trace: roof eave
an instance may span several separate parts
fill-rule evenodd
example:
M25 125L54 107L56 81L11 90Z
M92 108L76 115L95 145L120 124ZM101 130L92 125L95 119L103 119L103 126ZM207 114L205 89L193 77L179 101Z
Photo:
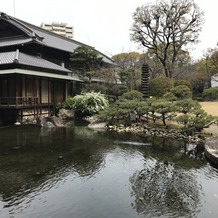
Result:
M16 74L29 75L43 77L58 79L61 79L70 81L74 81L83 82L83 81L75 77L75 79L73 76L65 75L55 74L44 71L43 72L41 71L37 71L24 69L14 68L15 69L10 69L0 70L0 75Z

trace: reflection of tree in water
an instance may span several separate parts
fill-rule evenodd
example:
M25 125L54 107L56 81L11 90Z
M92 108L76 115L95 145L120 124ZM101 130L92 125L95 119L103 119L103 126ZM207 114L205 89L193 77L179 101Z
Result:
M16 161L16 167L14 164L10 167L7 163L1 165L1 162L0 164L3 169L0 169L0 197L5 203L5 207L10 207L15 205L19 205L24 199L27 195L31 194L32 198L40 190L48 190L55 186L62 181L67 180L68 176L79 177L88 179L104 167L104 161L103 156L97 153L95 154L91 151L87 149L87 150L82 149L74 152L69 151L69 154L64 154L60 160L58 157L59 153L54 153L48 157L47 157L41 153L37 153L36 155L39 159L37 163L29 165L29 163L13 158L13 161ZM32 155L30 161L34 160L34 155Z
M146 165L146 169L136 173L130 178L132 185L132 193L135 198L135 202L133 206L139 213L143 213L151 217L157 216L164 215L168 217L179 217L183 216L188 217L193 217L195 213L200 202L200 195L199 191L201 188L194 177L188 172L171 164L160 162L153 162L148 160Z
M56 185L60 181L67 179L67 176L72 175L79 177L89 178L104 167L104 154L109 147L100 142L106 139L101 139L101 135L82 127L76 128L56 128L52 130L47 129L31 128L27 129L19 129L13 132L14 137L10 142L5 139L5 145L0 148L0 198L6 202L5 206L9 207L20 203L25 196L40 189L46 190Z

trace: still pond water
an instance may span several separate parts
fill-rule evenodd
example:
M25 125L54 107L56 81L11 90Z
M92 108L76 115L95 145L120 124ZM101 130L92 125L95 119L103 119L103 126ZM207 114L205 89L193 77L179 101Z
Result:
M171 141L155 138L142 138L129 134L120 134L109 132L97 132L82 126L73 126L65 128L45 129L34 126L12 126L0 128L0 218L131 218L154 217L193 217L202 218L209 217L214 218L218 217L218 170L210 165L203 157L202 153L195 154L191 151L192 145L187 146L182 142Z

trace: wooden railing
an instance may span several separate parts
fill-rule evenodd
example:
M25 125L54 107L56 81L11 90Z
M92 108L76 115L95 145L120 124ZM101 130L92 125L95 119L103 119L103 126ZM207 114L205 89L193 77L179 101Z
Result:
M37 106L39 102L38 99L38 97L0 97L0 107L24 107Z

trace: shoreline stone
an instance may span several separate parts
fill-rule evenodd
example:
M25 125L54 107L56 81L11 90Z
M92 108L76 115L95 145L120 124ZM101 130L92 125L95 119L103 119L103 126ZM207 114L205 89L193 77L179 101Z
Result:
M62 118L54 116L48 117L42 116L38 116L36 120L36 124L41 127L49 128L58 127L62 127L64 126Z
M197 144L204 144L205 140L205 137L200 133L197 134L192 136L187 136L181 133L179 130L175 129L156 128L145 125L138 123L137 123L127 127L123 126L125 125L113 126L108 126L108 130L113 131L115 131L119 133L125 132L129 132L141 135L142 136L156 136L164 138L169 138L178 140L182 140L190 143Z
M100 130L106 130L107 128L106 123L104 122L92 122L94 123L90 123L88 126L88 128Z
M217 166L218 166L218 137L209 137L211 138L207 138L205 142L205 157L211 162Z
M64 120L69 120L70 118L70 120L75 118L75 111L72 109L60 109L58 112L58 117L60 117Z

